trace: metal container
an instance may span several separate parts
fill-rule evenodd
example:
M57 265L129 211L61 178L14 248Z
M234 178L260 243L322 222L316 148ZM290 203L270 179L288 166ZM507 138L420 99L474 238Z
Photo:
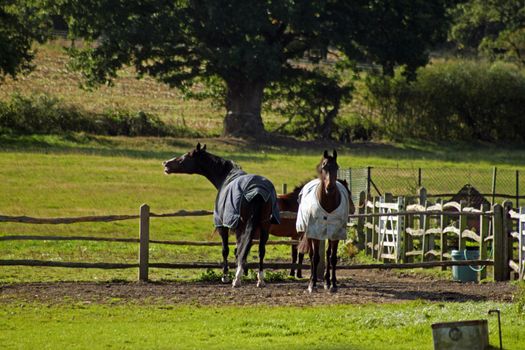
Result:
M484 350L489 349L488 324L487 320L469 320L471 321L466 321L439 323L432 324L433 339L434 345L434 350Z

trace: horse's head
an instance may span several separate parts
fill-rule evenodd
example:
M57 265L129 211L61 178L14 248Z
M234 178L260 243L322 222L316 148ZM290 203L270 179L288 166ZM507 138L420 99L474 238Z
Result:
M325 150L322 157L320 162L317 166L317 170L319 178L322 182L323 188L326 194L332 194L336 189L337 174L339 167L337 163L337 153L334 148L332 157L329 155L327 150Z
M198 143L195 149L186 153L182 155L163 162L164 170L165 174L181 173L184 174L193 174L197 172L198 168L198 163L199 159L203 157L206 153L206 145L202 146Z

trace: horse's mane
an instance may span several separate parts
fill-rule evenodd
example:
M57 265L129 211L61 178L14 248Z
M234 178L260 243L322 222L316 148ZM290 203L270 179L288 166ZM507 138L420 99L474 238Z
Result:
M230 164L231 162L232 168L233 169L243 170L242 169L242 167L237 163L232 160L229 160Z
M214 167L221 167L221 168L228 165L231 166L231 169L235 169L242 170L242 167L238 164L232 160L228 160L219 156L207 152L203 154L207 155L206 156L206 161L213 164Z

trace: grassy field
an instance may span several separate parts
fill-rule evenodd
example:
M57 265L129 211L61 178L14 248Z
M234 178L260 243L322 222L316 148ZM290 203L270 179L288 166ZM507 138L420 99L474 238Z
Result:
M0 349L101 349L114 348L125 349L146 348L167 349L216 348L363 349L432 349L430 324L449 320L486 318L489 308L502 309L505 349L522 349L524 341L523 297L512 303L477 302L457 303L433 303L420 301L392 304L295 307L173 305L161 300L144 303L125 303L117 299L101 304L65 299L61 302L51 304L6 298L0 291ZM177 175L165 176L160 162L192 149L197 139L98 137L81 134L71 134L62 136L0 136L0 215L20 215L47 217L122 214L137 214L141 203L148 203L155 213L214 208L215 190L203 177ZM113 86L86 92L79 88L80 76L66 69L66 57L58 42L39 47L35 72L16 81L7 80L0 91L0 100L6 100L13 94L48 93L87 111L100 112L108 109L143 110L210 136L220 133L223 112L214 108L209 101L196 102L184 100L180 93L150 79L136 80L131 69L123 70ZM406 142L345 145L338 145L340 167L393 167L453 169L453 176L463 181L471 171L488 172L494 167L525 170L524 146L473 144L435 144ZM262 174L272 180L279 192L284 182L288 188L312 178L323 149L334 145L292 142L260 143L230 139L207 138L199 141L207 143L209 151L239 163L249 172ZM0 241L0 258L93 262L137 262L137 244L74 241ZM116 270L10 267L0 267L0 283L54 281L134 281L138 275L136 269ZM0 236L16 234L138 237L138 220L107 223L89 223L69 225L39 225L0 223ZM213 232L211 216L197 218L151 219L151 239L219 240ZM220 261L219 248L177 247L151 245L150 260L154 262ZM150 269L150 278L154 281L198 278L202 271L159 270ZM288 247L268 247L267 260L288 259ZM275 116L264 115L265 124L270 130L282 120ZM491 344L496 345L496 320L490 317ZM441 274L436 269L428 274ZM251 259L257 254L253 248Z
M232 348L255 349L376 349L417 350L432 349L431 323L463 319L489 319L490 340L493 346L498 346L497 319L486 315L489 309L499 308L502 313L503 344L507 350L523 348L525 319L514 304L485 302L473 303L436 303L414 302L398 304L366 305L348 305L317 307L208 307L155 304L146 305L114 304L104 305L83 303L48 305L29 303L16 303L0 304L0 343L3 349L106 349L110 348L127 349L217 349Z
M60 136L0 137L0 184L1 213L5 215L22 215L46 217L122 214L136 214L141 203L149 203L153 212L161 213L185 209L213 209L215 190L204 177L179 175L164 176L161 162L194 147L195 140L146 138L114 138L79 135ZM517 149L478 145L469 147L413 144L363 144L339 149L339 162L342 167L387 166L427 167L465 169L488 169L492 166L525 168L525 155L521 149ZM264 145L229 139L203 139L211 152L235 160L247 171L264 175L273 181L278 191L285 182L291 187L314 176L314 168L322 152L320 145L300 144L292 146ZM6 259L39 259L65 261L91 261L136 262L137 246L133 244L87 242L11 241L1 243L2 257ZM138 221L132 220L112 223L89 223L69 225L37 225L6 223L0 224L0 234L32 234L91 235L122 237L138 237ZM55 280L89 280L136 279L136 271L113 271L79 270L72 275L67 269L48 268L36 269L21 267L0 268L0 281ZM151 239L166 239L217 240L213 233L211 216L197 218L151 219ZM154 262L220 260L220 249L193 247L169 247L152 245L151 258ZM169 271L153 271L153 279L175 279L195 276L195 272ZM288 247L270 247L267 259L288 258Z

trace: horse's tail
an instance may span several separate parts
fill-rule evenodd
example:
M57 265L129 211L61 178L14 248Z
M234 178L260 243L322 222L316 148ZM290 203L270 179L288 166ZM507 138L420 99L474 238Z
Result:
M309 254L311 248L305 233L303 233L302 236L301 240L298 245L298 252L302 254Z
M248 205L250 207L248 215L244 232L242 232L240 237L239 242L237 249L237 259L238 263L242 263L247 256L256 229L260 221L262 208L265 203L263 197L257 194Z

